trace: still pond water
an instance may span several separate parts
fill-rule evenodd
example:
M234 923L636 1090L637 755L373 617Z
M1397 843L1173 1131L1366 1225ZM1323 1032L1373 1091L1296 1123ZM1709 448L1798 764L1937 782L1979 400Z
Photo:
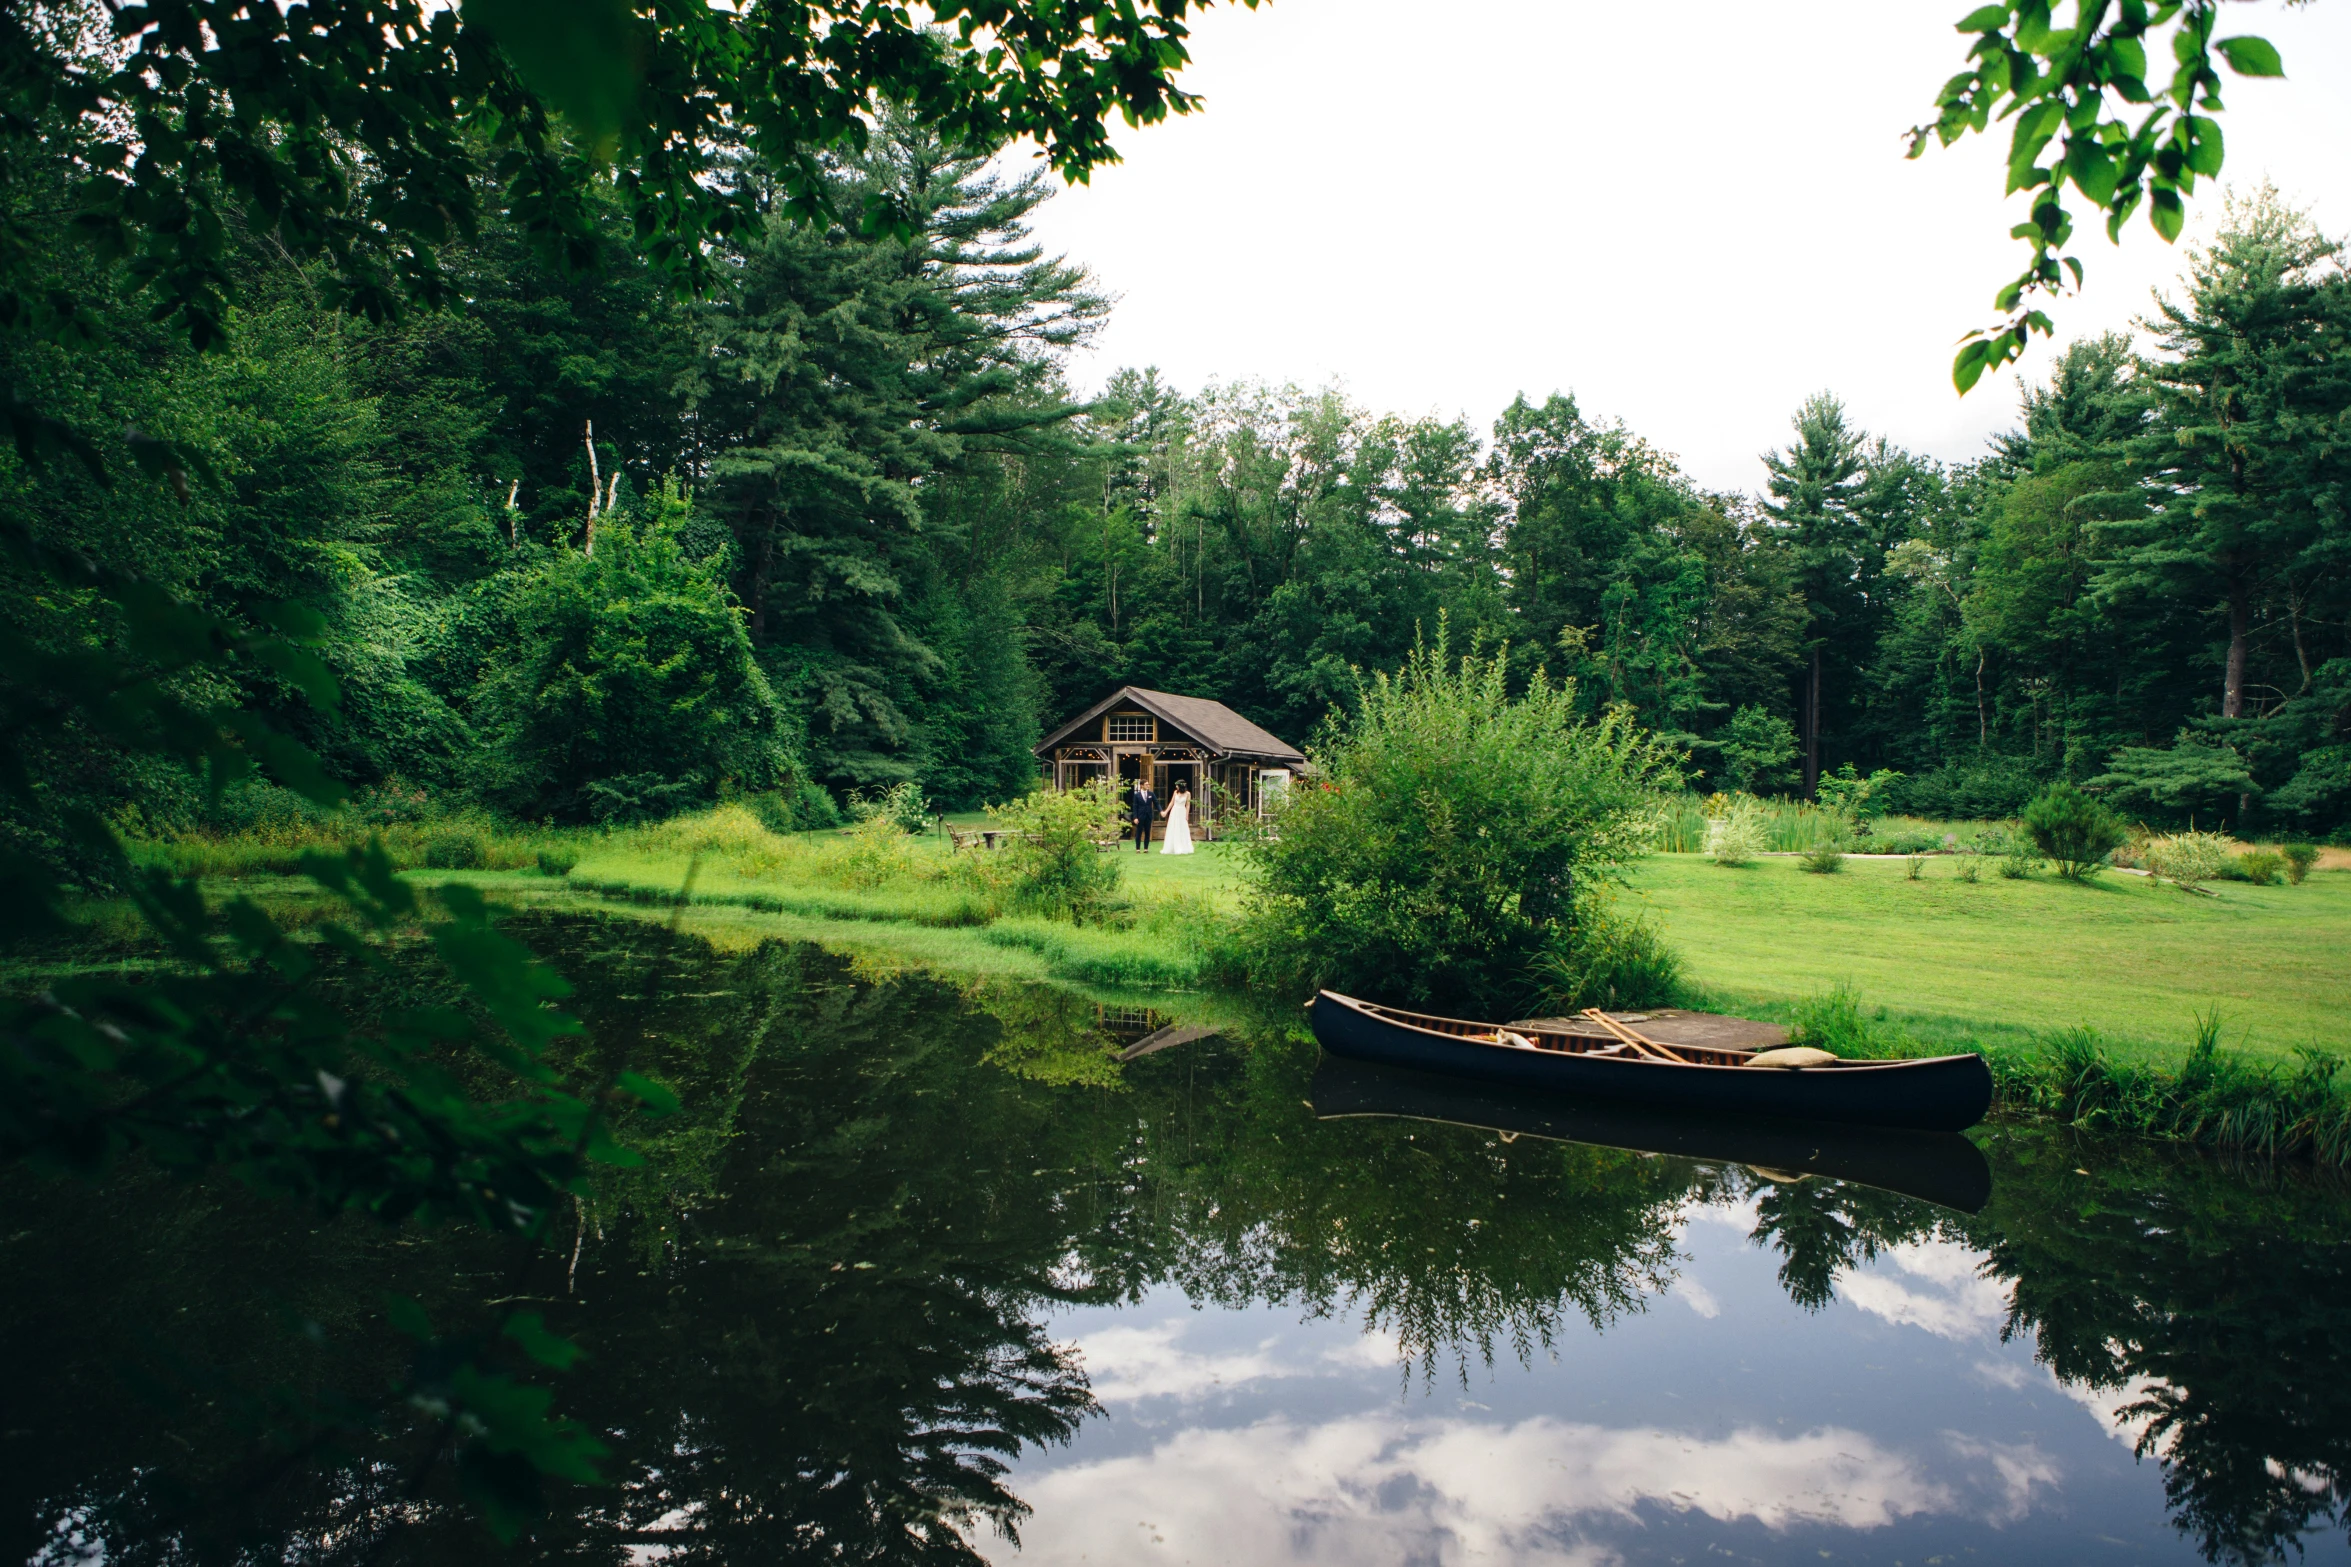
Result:
M0 1559L40 1563L379 1561L1122 1563L2086 1563L2351 1561L2351 1203L2340 1185L2028 1129L1978 1131L1975 1149L1778 1149L1338 1070L1298 1040L1201 1040L1114 1066L1108 1052L1159 1022L1039 987L870 976L807 946L655 956L654 933L631 923L541 916L525 932L567 972L598 1045L658 1066L687 1105L527 1277L493 1241L292 1223L277 1205L127 1176L99 1189L11 1176L0 1238ZM523 1297L589 1351L556 1394L611 1447L606 1487L562 1489L528 1538L502 1551L433 1485L405 1499L412 1449L342 1446L281 1464L254 1440L290 1402L384 1387L398 1364L375 1303L387 1288L417 1296L443 1322Z

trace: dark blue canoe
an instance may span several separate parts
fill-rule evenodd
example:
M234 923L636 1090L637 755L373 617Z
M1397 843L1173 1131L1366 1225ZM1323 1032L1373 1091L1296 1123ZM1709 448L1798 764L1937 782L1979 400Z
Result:
M1981 1120L1990 1106L1993 1082L1984 1060L1973 1054L1893 1061L1842 1061L1796 1070L1748 1065L1754 1050L1676 1044L1662 1047L1674 1059L1658 1059L1626 1049L1609 1033L1541 1023L1499 1025L1420 1014L1377 1005L1325 990L1310 1005L1312 1025L1320 1044L1334 1056L1532 1089L1715 1115L1742 1115L1959 1132ZM1534 1049L1498 1042L1504 1028L1529 1039Z

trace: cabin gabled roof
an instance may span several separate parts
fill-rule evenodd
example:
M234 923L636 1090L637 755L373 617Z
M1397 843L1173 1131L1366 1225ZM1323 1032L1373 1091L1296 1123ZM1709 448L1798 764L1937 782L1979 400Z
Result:
M1131 706L1152 714L1220 755L1296 766L1306 761L1302 753L1220 702L1130 686L1120 688L1046 737L1034 749L1041 757L1113 709Z

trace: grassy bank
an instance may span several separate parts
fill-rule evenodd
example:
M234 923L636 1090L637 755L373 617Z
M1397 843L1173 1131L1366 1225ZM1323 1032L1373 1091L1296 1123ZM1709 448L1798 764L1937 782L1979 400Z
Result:
M1986 865L1975 884L1958 879L1956 859L1931 860L1917 881L1901 861L1849 860L1840 875L1805 874L1794 859L1767 859L1731 870L1694 855L1657 855L1635 867L1630 904L1656 920L1703 994L1736 1010L1786 1021L1804 999L1845 986L1915 1037L1945 1045L2016 1045L2082 1028L2095 1030L2118 1060L2180 1059L2198 1033L2198 1016L2218 1014L2225 1046L2275 1058L2308 1044L2341 1049L2351 1034L2351 874L2321 871L2300 887L2220 883L2214 896L2193 896L2147 878L2110 872L2083 886L2046 875L2007 881Z
M2351 1012L2351 874L2324 870L2299 887L2222 884L2212 898L2114 873L2083 887L2051 877L1958 879L1958 859L1934 859L1916 881L1901 861L1848 860L1839 875L1805 874L1791 858L1726 869L1695 855L1655 855L1634 866L1625 905L1652 918L1685 961L1692 1003L1792 1023L1842 1053L1882 1055L1981 1049L1994 1064L2006 1110L2196 1142L2351 1159L2351 1114L2322 1054L2344 1046ZM974 977L1053 981L1118 1004L1189 993L1180 1011L1213 1011L1243 890L1239 847L1216 843L1187 858L1119 851L1122 891L1102 920L1081 926L1019 913L1008 894L1006 854L950 850L944 838L822 833L776 836L744 813L724 811L618 832L511 831L468 824L413 827L392 843L421 879L467 879L504 901L668 913L685 894L684 928L729 948L771 939L819 942L877 970L919 968ZM147 846L141 853L287 899L304 897L296 844L225 842Z

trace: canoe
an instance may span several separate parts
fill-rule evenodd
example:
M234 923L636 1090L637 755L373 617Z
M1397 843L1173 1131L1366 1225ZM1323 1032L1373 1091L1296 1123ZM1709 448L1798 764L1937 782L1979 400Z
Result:
M1842 1061L1796 1070L1747 1065L1757 1051L1716 1045L1660 1043L1657 1056L1629 1047L1602 1025L1585 1030L1557 1018L1504 1026L1403 1011L1323 990L1309 1003L1313 1030L1325 1050L1340 1057L1524 1088L1698 1112L1947 1131L1960 1131L1980 1121L1990 1106L1993 1080L1982 1057L1972 1054L1894 1061ZM1505 1028L1528 1039L1532 1049L1499 1042ZM1619 1030L1640 1014L1619 1014Z
M1501 1090L1407 1069L1328 1059L1317 1068L1307 1093L1318 1119L1391 1118L1446 1124L1499 1133L1508 1141L1522 1136L1690 1159L1701 1163L1745 1165L1777 1183L1815 1177L1860 1184L1974 1215L1984 1209L1991 1191L1991 1171L1981 1151L1957 1132L1712 1115L1517 1090Z

